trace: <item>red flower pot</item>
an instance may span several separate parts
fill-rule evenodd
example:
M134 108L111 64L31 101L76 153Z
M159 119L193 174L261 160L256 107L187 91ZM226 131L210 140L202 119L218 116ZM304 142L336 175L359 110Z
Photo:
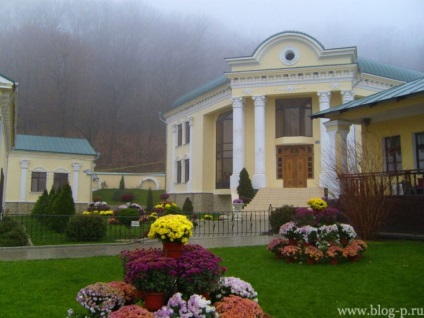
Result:
M330 261L330 264L333 265L337 265L339 262L339 260L336 256L334 259L333 257Z
M144 298L144 307L150 311L154 311L158 310L163 306L165 305L165 297L164 293L145 292L144 294L143 292Z
M163 255L166 257L177 259L180 257L181 257L184 245L183 243L173 242L165 242L167 243L163 243Z
M307 260L307 262L310 266L311 265L315 264L315 260L314 259L309 257Z

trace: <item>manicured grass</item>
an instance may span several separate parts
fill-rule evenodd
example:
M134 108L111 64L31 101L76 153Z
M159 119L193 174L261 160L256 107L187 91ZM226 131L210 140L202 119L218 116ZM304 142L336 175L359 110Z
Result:
M310 265L289 264L277 259L262 246L211 249L211 251L223 258L223 265L228 268L226 276L236 276L251 283L259 295L259 302L263 309L273 317L340 317L337 307L355 307L368 308L372 305L388 308L422 308L422 297L424 290L422 265L424 261L424 242L400 241L383 241L381 242L369 242L369 248L359 263L344 263L337 265ZM67 309L81 307L74 299L79 289L95 282L104 281L122 280L122 268L118 256L75 259L28 261L0 262L0 278L2 290L0 294L1 318L56 317L65 317Z

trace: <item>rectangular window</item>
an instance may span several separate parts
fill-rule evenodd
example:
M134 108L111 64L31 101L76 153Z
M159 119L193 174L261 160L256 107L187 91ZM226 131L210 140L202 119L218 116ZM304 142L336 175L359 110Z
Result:
M305 136L310 138L312 135L312 120L309 116L312 112L312 102L311 98L298 98L294 99L276 99L276 138L283 137Z
M424 133L417 133L415 136L415 141L416 157L417 169L424 169Z
M189 180L190 173L189 168L189 159L187 159L184 161L185 167L184 166L185 174L185 182L188 182Z
M178 124L180 125L177 125L177 134L178 138L177 142L177 146L181 146L182 144L182 124Z
M31 192L41 192L45 190L46 188L46 177L47 173L45 172L32 172L31 177Z
M185 142L186 144L190 143L190 137L191 139L190 132L190 124L187 120L187 122L185 122Z
M177 183L181 183L182 177L182 163L181 161L177 161Z
M384 151L385 157L386 171L390 172L394 172L402 170L402 162L401 147L401 143L400 136L391 136L393 137L388 137L384 138Z
M68 184L68 174L66 173L54 173L54 181L53 186L55 190L56 190L63 187L66 184Z

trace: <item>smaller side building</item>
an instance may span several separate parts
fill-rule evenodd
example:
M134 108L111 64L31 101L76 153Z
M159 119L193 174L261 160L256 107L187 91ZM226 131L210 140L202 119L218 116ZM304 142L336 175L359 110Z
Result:
M15 146L10 153L7 170L5 208L7 213L30 213L34 204L45 189L58 188L69 182L72 189L73 196L77 211L83 211L91 200L92 192L92 175L98 155L86 139L54 137L27 135L16 135Z

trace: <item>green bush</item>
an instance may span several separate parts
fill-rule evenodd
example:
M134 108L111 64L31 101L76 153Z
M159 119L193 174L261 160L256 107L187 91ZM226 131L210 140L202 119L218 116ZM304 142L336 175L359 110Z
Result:
M25 231L21 224L8 217L4 217L0 225L0 246L7 247L19 246L23 246L28 245L28 236Z
M150 212L152 211L154 206L153 205L153 194L151 188L149 188L147 194L146 206L145 210L148 212Z
M239 199L243 200L244 203L249 203L254 197L255 193L248 173L246 169L247 168L243 168L240 173L239 180L239 184L237 188L237 192L239 196Z
M96 215L79 215L69 220L67 225L65 231L66 236L72 241L99 241L105 238L107 229L107 224L106 219L100 216Z
M193 212L193 206L192 202L189 197L186 197L185 201L182 208L183 213L192 212Z
M31 212L33 216L40 218L40 214L41 215L45 214L48 208L48 197L49 195L46 189L45 188L42 194L37 200Z
M65 184L61 190L57 192L56 197L53 203L53 215L50 221L49 225L55 232L59 233L63 233L68 223L71 216L75 215L75 206L72 194L72 190L69 184Z
M130 227L132 221L138 221L140 218L140 213L138 209L132 208L125 208L120 210L115 213L115 216L119 223L128 227Z
M282 225L292 220L293 220L295 213L296 209L294 206L290 205L283 205L282 207L278 208L271 212L271 216L270 220L272 232L276 235L278 233L281 226Z

